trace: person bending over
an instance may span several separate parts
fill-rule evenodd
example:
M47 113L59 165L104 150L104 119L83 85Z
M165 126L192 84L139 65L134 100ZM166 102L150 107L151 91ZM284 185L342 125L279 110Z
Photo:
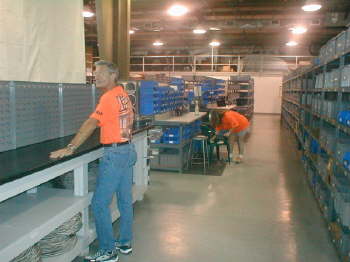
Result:
M232 152L236 141L238 145L238 155L233 160L233 152L230 153L230 158L237 163L241 163L243 159L245 149L244 140L246 136L250 129L250 124L247 118L241 114L237 112L233 111L212 111L211 114L211 122L212 126L216 129L217 133L228 137Z

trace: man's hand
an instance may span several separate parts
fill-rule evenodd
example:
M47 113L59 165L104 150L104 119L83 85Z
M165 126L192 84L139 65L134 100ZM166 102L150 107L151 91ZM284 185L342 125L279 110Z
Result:
M53 159L58 159L71 155L73 152L74 151L69 148L65 148L55 151L51 152L50 154L50 158Z
M93 118L88 118L83 124L71 142L64 148L50 153L50 158L55 159L62 158L70 155L91 135L96 128L98 124L98 120L97 120Z

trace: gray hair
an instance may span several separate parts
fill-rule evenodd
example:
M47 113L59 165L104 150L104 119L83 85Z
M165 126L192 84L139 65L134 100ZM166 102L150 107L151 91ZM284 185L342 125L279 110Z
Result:
M115 83L116 81L117 83L119 76L119 69L117 65L111 62L103 60L99 60L99 61L94 62L95 66L105 66L107 67L109 72L111 73L115 73L116 75Z

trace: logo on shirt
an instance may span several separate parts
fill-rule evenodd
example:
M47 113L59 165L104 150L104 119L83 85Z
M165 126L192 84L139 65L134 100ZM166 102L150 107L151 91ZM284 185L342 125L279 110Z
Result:
M130 100L128 96L118 96L116 97L120 105L120 112L119 120L122 140L130 140L131 138L133 122L134 117L133 108Z

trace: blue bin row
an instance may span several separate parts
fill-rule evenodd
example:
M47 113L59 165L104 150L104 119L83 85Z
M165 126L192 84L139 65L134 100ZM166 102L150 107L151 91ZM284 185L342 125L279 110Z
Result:
M163 143L164 144L179 144L182 142L180 138L180 127L168 127L163 130L163 134L160 139L153 141L153 143L159 144ZM183 129L182 138L186 140L191 138L192 137L196 134L200 132L200 128L201 122L199 119L191 124L184 126Z
M158 82L154 81L141 81L140 92L140 115L152 115L165 112L172 111L180 107L184 104L184 86L180 80L174 79L174 85L178 84L180 86L176 89L166 86L159 86Z
M171 78L170 79L170 84L175 85L183 85L184 87L185 83L184 79L180 78L177 78L173 77Z

